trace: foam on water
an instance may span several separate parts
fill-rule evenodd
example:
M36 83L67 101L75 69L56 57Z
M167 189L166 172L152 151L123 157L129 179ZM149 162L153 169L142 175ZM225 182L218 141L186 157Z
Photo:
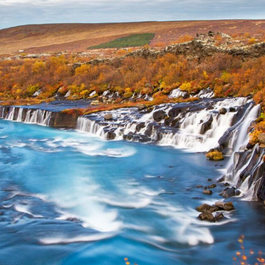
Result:
M99 234L95 234L80 236L73 237L71 238L67 238L63 236L53 237L48 237L39 239L39 241L40 243L45 245L62 244L66 244L84 242L92 242L104 240L115 236L117 234L109 233L97 233Z

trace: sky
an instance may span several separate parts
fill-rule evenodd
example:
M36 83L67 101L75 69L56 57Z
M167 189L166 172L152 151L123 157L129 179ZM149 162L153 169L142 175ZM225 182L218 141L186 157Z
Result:
M217 19L265 19L265 0L148 0L55 0L0 0L0 29L21 25L32 24L61 23L92 23L115 22L150 21L204 20Z

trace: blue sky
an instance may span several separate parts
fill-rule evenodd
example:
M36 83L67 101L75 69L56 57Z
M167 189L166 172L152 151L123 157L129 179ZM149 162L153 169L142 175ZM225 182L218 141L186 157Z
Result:
M74 23L78 22L83 23L114 22L147 21L193 20L226 19L265 19L265 0L205 0L107 0L0 0L0 28L5 28L20 25L31 24L54 23Z

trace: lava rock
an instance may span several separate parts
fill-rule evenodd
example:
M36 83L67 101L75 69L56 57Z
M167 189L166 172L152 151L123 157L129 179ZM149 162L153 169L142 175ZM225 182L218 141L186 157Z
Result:
M213 191L212 193L212 190L204 189L203 194L210 195L212 195Z
M197 207L196 208L197 211L200 212L210 211L211 212L215 212L219 210L220 210L218 206L214 205L203 204Z
M213 222L214 221L214 217L212 213L209 211L204 211L206 212L202 212L198 217L200 220Z
M208 120L201 125L200 135L201 134L205 134L205 132L209 130L211 127L211 126L213 119L212 115L211 115Z
M215 203L215 207L216 206L221 210L227 211L231 211L235 209L233 203L231 202L223 202L219 201Z
M107 140L112 140L116 138L116 134L112 131L109 131L106 136L107 138Z
M223 213L217 213L214 218L214 221L219 221L223 219L224 217Z
M139 123L136 125L136 131L138 132L145 127L145 123L143 122Z
M230 187L232 188L228 188L224 190L221 194L221 196L225 197L223 198L228 198L232 197L236 195L235 190L236 190L235 187Z
M110 113L108 113L104 115L104 119L107 120L112 120L113 118L112 114Z
M166 112L162 110L160 110L153 113L153 118L156 122L160 122L161 120L165 119L166 115Z
M216 184L212 184L208 186L208 189L216 188Z
M226 108L222 108L219 110L219 114L223 115L227 113L227 109Z
M207 204L203 204L201 205L197 207L196 206L196 210L200 212L204 212L210 209L211 206Z
M236 112L236 109L234 107L230 107L229 110L229 112Z
M253 149L254 146L250 143L248 143L246 147L246 149L251 150L249 149Z

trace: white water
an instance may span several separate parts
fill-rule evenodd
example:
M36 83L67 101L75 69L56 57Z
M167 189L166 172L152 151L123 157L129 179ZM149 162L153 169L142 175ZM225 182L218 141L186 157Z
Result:
M110 112L115 119L115 121L104 121L104 116L106 112L97 113L93 120L91 120L87 117L79 117L77 124L77 129L86 132L97 135L97 136L106 137L106 133L111 127L115 132L116 136L115 139L119 140L123 139L123 136L131 134L136 135L146 135L149 126L151 126L149 134L150 134L150 142L157 142L161 145L165 145L174 146L180 148L188 148L193 151L208 151L209 149L218 147L218 141L231 126L234 116L238 113L227 111L224 115L219 114L220 109L225 108L229 110L230 107L237 108L246 104L248 100L245 98L229 98L215 103L212 109L202 109L196 112L189 112L189 110L181 113L175 118L179 118L179 128L177 129L163 126L164 119L157 124L161 124L158 129L151 125L155 122L153 116L155 112L163 110L168 115L169 112L173 105L171 104L163 104L154 109L152 112L139 116L135 115L137 112L136 108L115 110ZM249 126L249 121L258 113L258 107L254 107L247 117L247 123L244 128ZM205 123L211 119L212 121L206 130L202 130ZM145 124L137 131L137 125L141 123ZM245 134L240 134L240 138L245 137ZM231 148L234 144L234 142L230 142ZM236 135L233 140L236 140Z
M1 112L0 118L13 121L22 122L32 124L36 124L44 126L49 126L52 112L46 110L36 109L30 109L19 107L1 107L0 114Z

